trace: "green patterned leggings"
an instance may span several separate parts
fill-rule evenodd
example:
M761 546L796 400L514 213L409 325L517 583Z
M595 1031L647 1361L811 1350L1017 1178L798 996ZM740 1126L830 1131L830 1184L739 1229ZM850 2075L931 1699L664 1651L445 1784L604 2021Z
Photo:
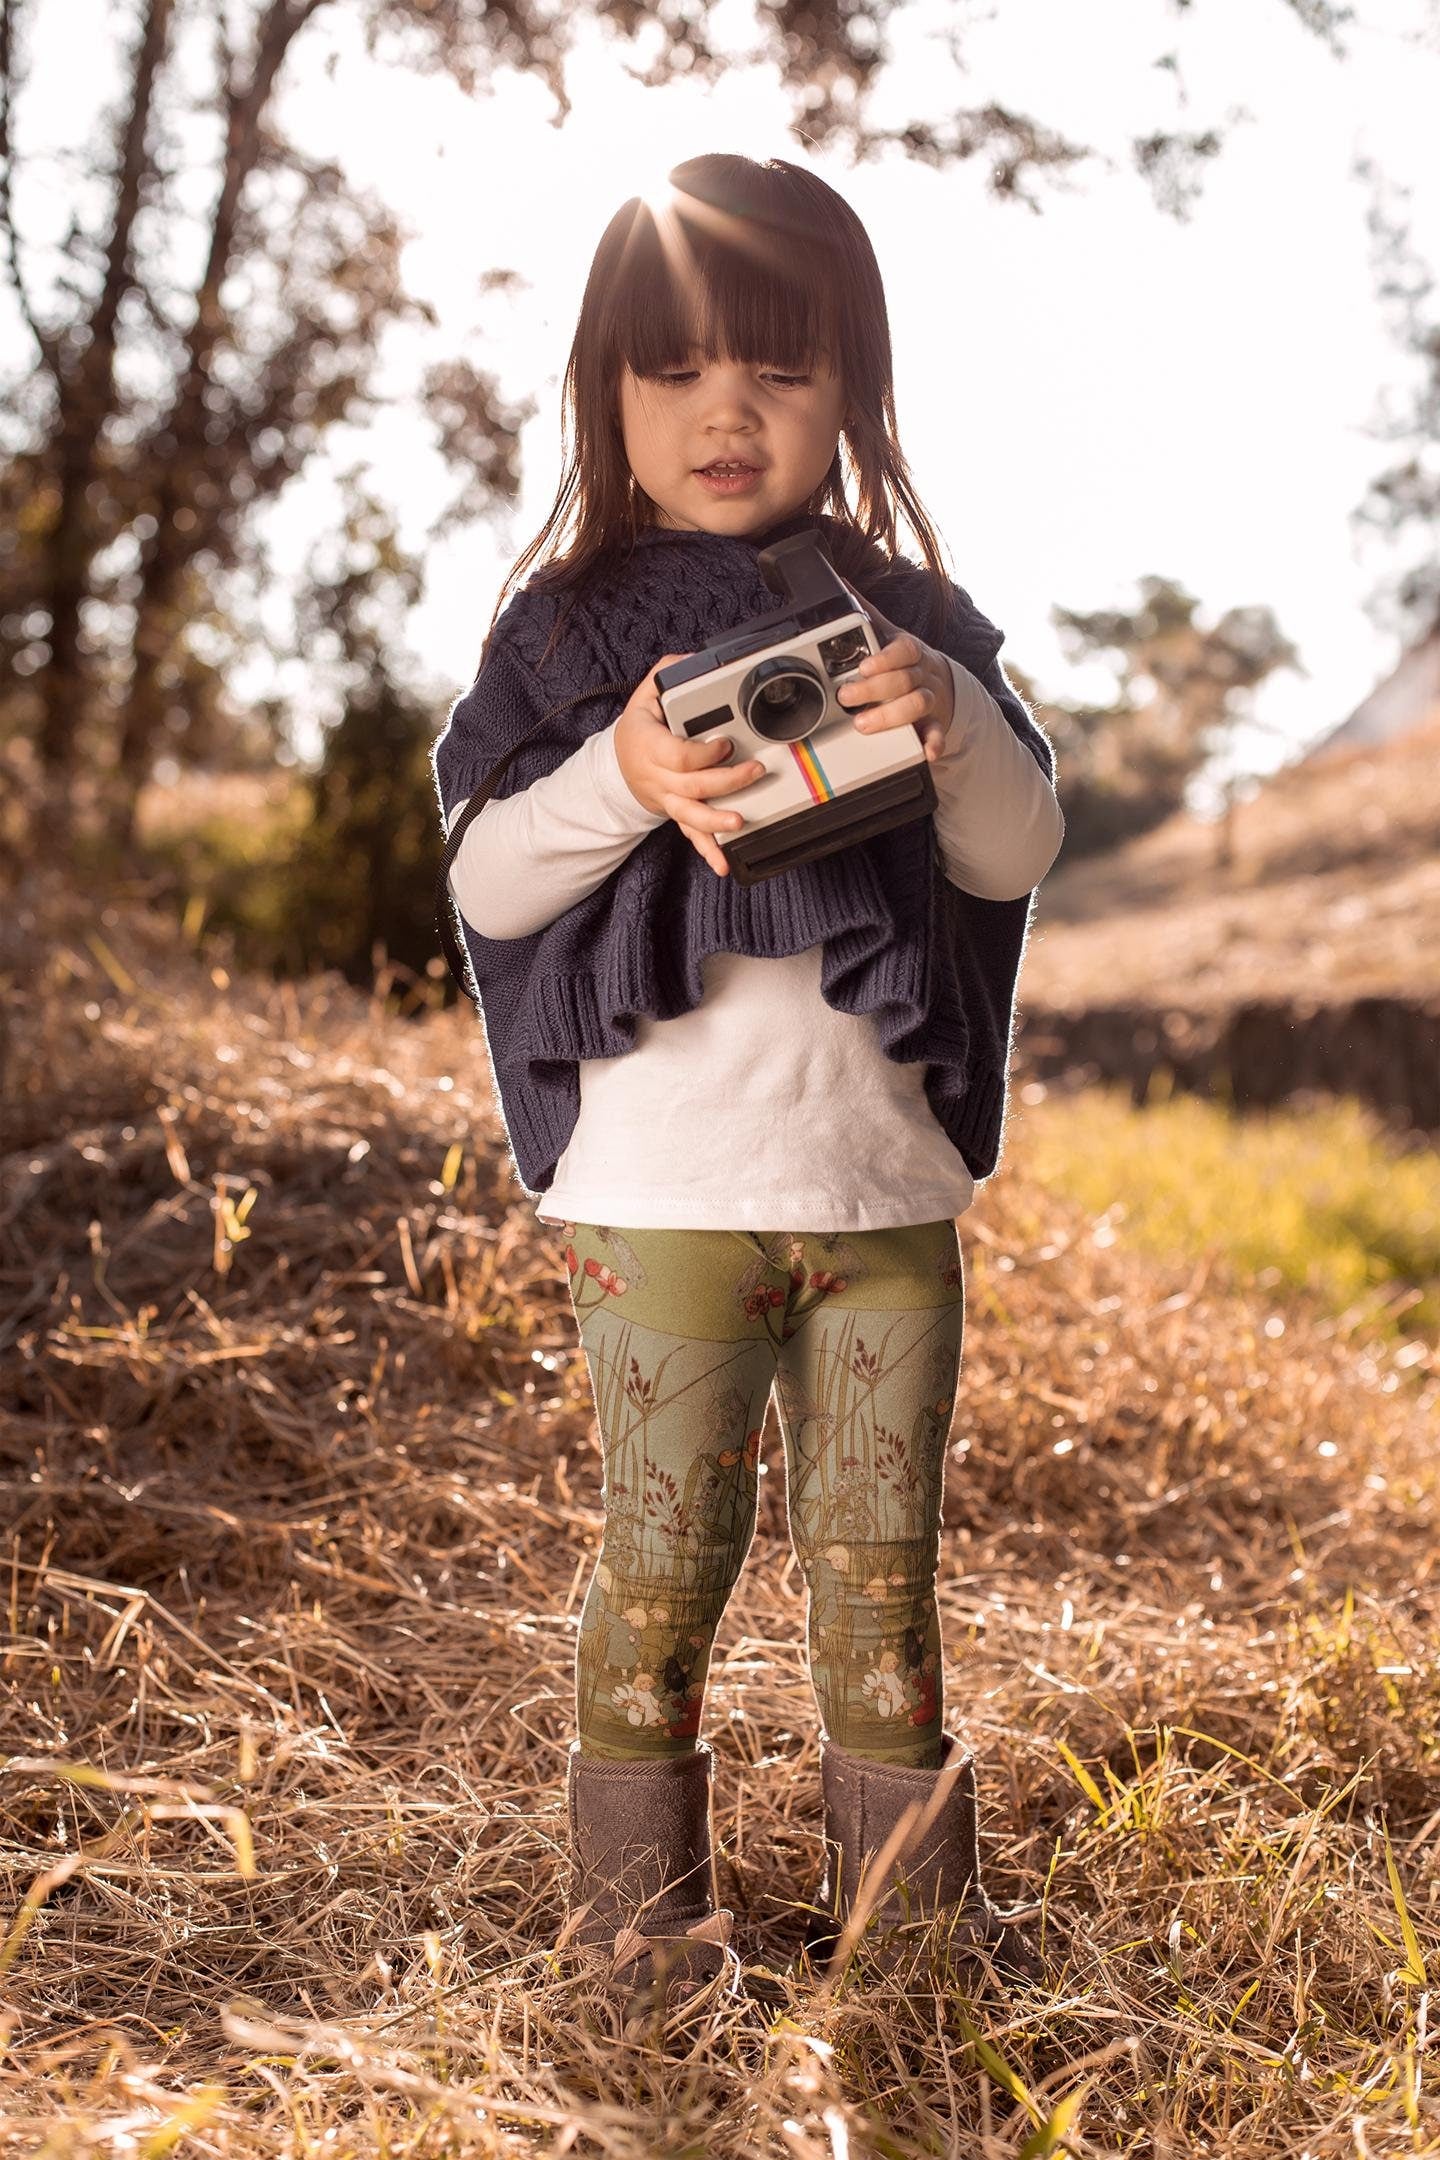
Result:
M785 1449L790 1540L808 1581L808 1667L826 1737L873 1760L936 1768L942 1736L942 1651L935 1594L944 1466L962 1351L965 1291L956 1223L950 1220L878 1230L826 1234L695 1229L631 1229L565 1224L569 1288L591 1379L604 1458L605 1530L580 1620L576 1667L577 1719L582 1752L616 1760L692 1753L699 1728L713 1639L755 1534L761 1430L772 1386Z

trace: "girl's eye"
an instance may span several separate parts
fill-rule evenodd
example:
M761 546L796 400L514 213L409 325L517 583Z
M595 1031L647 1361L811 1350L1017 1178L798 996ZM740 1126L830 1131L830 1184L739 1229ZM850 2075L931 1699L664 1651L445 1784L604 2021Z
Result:
M683 371L662 372L655 379L664 384L673 385L694 379L695 370ZM794 386L804 385L812 379L808 374L796 375L785 374L774 370L763 371L779 382Z

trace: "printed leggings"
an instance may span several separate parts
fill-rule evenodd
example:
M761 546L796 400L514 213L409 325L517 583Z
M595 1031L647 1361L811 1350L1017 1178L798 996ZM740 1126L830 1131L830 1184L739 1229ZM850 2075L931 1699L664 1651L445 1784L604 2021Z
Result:
M942 1651L935 1594L945 1459L963 1346L964 1286L956 1223L951 1219L869 1232L809 1233L564 1226L570 1295L589 1369L603 1454L605 1518L602 1546L581 1613L576 1664L577 1720L582 1753L613 1759L678 1755L694 1750L715 1634L748 1552L756 1526L761 1432L772 1386L785 1450L789 1537L808 1584L808 1667L826 1738L871 1759L924 1767L939 1765L943 1708Z

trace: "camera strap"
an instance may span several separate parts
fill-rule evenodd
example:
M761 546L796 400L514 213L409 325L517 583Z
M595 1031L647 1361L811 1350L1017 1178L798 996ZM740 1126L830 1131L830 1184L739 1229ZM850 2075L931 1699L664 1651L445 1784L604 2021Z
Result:
M466 958L455 926L459 911L449 884L449 871L468 826L492 798L496 786L516 756L555 715L575 705L601 696L619 696L627 702L639 685L610 684L581 693L550 709L493 767L469 797L460 817L448 833L435 888L435 915L442 949L452 975L466 996L477 1002L467 975Z

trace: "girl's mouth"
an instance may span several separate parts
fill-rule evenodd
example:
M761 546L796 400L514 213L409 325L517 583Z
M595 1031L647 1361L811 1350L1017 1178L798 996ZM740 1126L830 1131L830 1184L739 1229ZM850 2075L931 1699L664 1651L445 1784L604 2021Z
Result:
M735 467L724 466L696 469L696 475L713 493L721 495L736 495L749 491L761 478L761 469L752 467Z

